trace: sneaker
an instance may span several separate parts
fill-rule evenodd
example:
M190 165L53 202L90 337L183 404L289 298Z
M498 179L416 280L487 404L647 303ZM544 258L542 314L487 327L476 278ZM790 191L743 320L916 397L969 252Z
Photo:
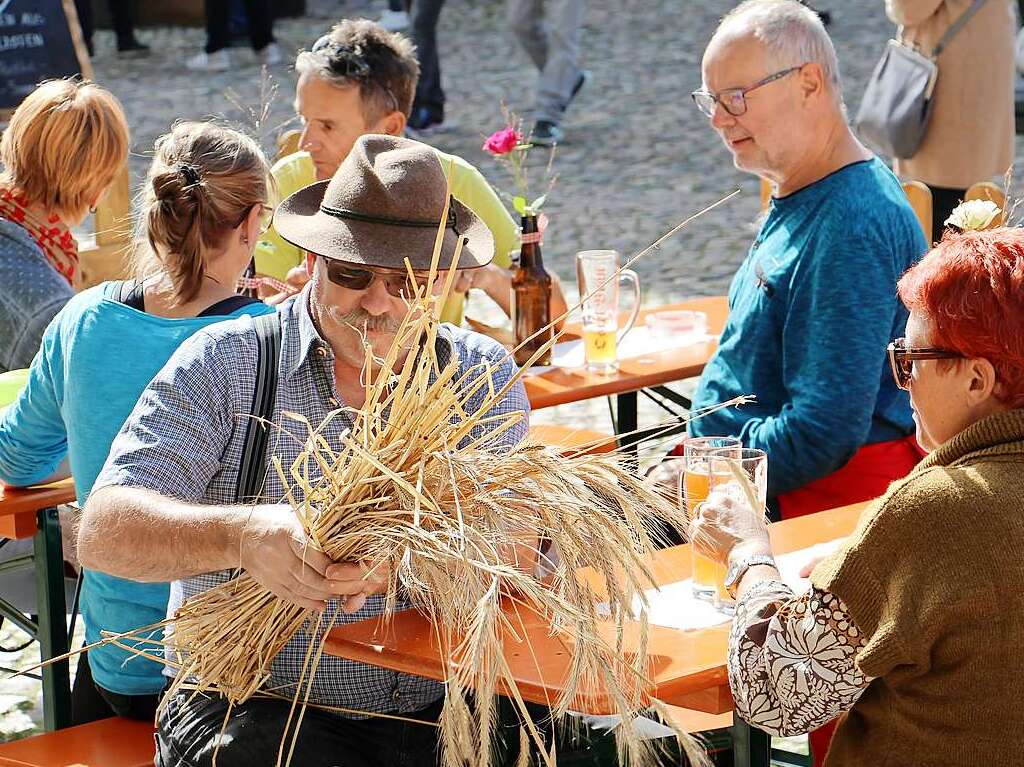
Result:
M222 49L213 53L209 53L202 51L186 60L185 65L190 70L211 72L216 71L227 71L231 66L231 62L227 49Z
M409 14L405 11L395 11L387 9L382 12L378 22L385 30L392 32L397 32L406 30L410 25L410 21Z
M558 144L564 137L564 132L558 124L552 121L540 119L536 122L533 130L528 139L532 144L540 146L552 146Z
M149 45L140 42L133 38L125 44L118 44L117 49L117 56L120 58L139 58L148 57L151 53L151 49Z
M414 109L407 123L407 127L410 133L414 136L425 136L444 131L449 130L452 126L444 121L444 117L443 112L437 113L426 107L419 107Z
M272 42L260 50L255 52L258 63L267 66L274 66L280 64L283 60L283 53L277 42Z

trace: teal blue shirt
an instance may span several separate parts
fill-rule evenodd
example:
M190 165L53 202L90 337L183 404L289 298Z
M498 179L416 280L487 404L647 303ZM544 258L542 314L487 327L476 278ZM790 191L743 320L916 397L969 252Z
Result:
M886 360L885 348L892 339L903 335L908 313L896 296L897 279L927 251L925 237L896 177L876 158L847 166L790 195L772 200L759 234L733 280L729 292L729 317L717 352L705 369L692 402L695 410L747 394L756 396L756 404L725 410L691 422L689 430L694 436L729 435L740 437L746 446L765 450L769 459L768 495L772 498L825 476L842 467L862 445L902 438L914 431L907 393L896 388Z
M32 363L27 386L0 419L0 479L11 485L29 485L46 479L68 456L79 504L84 504L114 439L148 383L181 344L199 330L217 322L247 314L264 314L275 310L263 304L253 304L223 317L168 319L140 312L116 301L117 283L106 283L78 294L58 313L43 335L42 346ZM167 584L140 583L92 571L85 571L80 604L88 643L101 639L100 631L126 632L164 620L169 589ZM162 666L109 644L90 651L88 657L95 682L107 690L127 695L156 694L163 688Z

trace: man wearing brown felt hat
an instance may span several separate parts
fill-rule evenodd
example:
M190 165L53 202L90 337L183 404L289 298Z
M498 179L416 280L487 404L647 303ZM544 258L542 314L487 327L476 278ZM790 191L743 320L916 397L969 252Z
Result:
M259 341L273 315L254 322L251 317L215 324L187 340L147 388L115 441L83 514L82 560L111 574L143 581L173 581L168 614L173 615L183 601L229 580L239 566L277 597L324 613L322 625L342 624L382 614L387 574L374 575L362 564L332 562L307 538L290 505L278 502L290 492L266 461L247 464L250 422L258 391L256 371L267 364L266 344ZM458 269L475 269L490 261L494 247L489 229L465 206L448 198L445 171L435 151L415 140L369 134L360 139L332 179L306 187L285 200L274 215L279 234L307 252L308 285L279 308L280 344L272 406L264 411L273 423L270 452L291 467L309 438L308 426L283 413L301 414L330 446L339 444L365 399L363 335L379 358L388 351L412 294L406 260L422 285L431 264L437 232L448 201L439 265L449 268L458 243L464 241ZM234 706L218 695L177 694L168 702L158 721L156 765L209 766L215 753L218 767L267 766L275 761L297 689L308 690L310 699L291 764L313 767L435 763L436 723L445 688L440 683L323 654L311 679L301 677L313 638L302 630L271 661L265 688L284 697L259 697ZM478 413L490 390L500 390L516 371L505 349L489 338L443 323L436 338L439 359L460 361L453 385L467 388L466 413ZM487 412L463 443L488 436L491 417L530 408L521 382ZM526 418L489 441L489 450L509 450L527 435ZM262 489L242 494L240 478L246 464L262 479ZM492 386L471 388L481 375L490 375ZM397 610L410 606L398 595Z
M383 357L391 345L395 331L407 311L406 298L413 295L405 261L424 284L432 261L435 240L446 200L446 173L436 152L424 144L405 138L372 134L361 137L332 178L301 189L280 203L273 222L282 238L306 251L306 269L315 284L309 295L310 313L334 350L340 389L346 401L358 407L362 403L358 372L364 363L363 332L377 357ZM465 240L458 265L459 270L485 267L493 255L493 238L487 226L464 204L449 196L448 212L438 269L450 268L458 239ZM441 291L444 280L434 280L434 291Z

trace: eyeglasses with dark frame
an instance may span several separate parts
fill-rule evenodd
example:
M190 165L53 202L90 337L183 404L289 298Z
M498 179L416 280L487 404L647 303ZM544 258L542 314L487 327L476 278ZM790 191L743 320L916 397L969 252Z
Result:
M259 204L260 210L260 225L259 234L263 235L269 230L272 224L274 208L266 204ZM251 211L251 206L239 218L232 228L236 229L244 223Z
M781 70L769 75L746 88L739 88L727 89L716 94L703 89L692 92L691 97L700 111L710 118L714 117L715 105L720 104L731 115L735 117L743 116L747 110L746 95L755 90L801 69L804 65L800 65Z
M328 279L334 284L345 289L358 291L368 289L375 279L383 281L387 292L391 297L412 299L415 295L417 283L425 285L427 274L414 272L411 277L408 272L360 268L348 263L320 256L325 265Z
M912 377L914 360L948 359L956 359L965 357L961 353L946 349L931 347L906 347L906 338L897 338L887 346L887 352L894 379L900 389L909 390Z
M355 81L378 88L388 97L392 107L392 111L400 111L397 98L389 88L377 80L371 79L371 66L362 52L332 40L329 35L324 35L315 42L311 49L312 53L326 52L327 56L327 64L332 73L344 79Z

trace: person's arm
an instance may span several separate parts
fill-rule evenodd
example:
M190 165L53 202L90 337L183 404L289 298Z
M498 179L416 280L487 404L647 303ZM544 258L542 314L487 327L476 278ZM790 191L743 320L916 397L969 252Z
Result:
M278 505L248 507L202 504L211 480L222 468L221 461L236 424L236 413L247 412L253 392L234 391L232 366L249 364L256 357L254 333L212 336L204 329L185 342L149 384L119 433L84 509L78 537L79 558L86 567L133 580L163 581L239 566L274 593L304 607L321 610L330 596L346 595L323 577L329 561L307 538L290 507Z
M236 567L246 570L255 580L276 595L308 609L323 610L329 598L350 593L324 577L330 560L312 545L290 507L274 505L250 506L219 506L190 504L137 487L107 486L90 494L79 529L78 556L84 567L143 582L164 582Z
M740 592L730 633L728 656L729 681L737 714L747 722L774 735L786 737L806 733L829 722L841 713L852 708L872 680L858 670L856 659L865 641L839 597L813 588L796 596L777 576L773 579L762 578Z
M943 5L944 0L886 0L885 6L887 15L894 24L904 26L916 26L926 21L935 14L938 9Z
M10 486L21 487L57 480L68 476L66 457L68 448L66 429L61 411L64 378L60 326L60 314L43 336L39 351L32 363L26 385L17 398L7 409L0 420L0 481Z
M728 418L744 419L735 433L747 447L763 449L768 455L771 465L768 494L771 498L838 470L868 438L882 377L887 374L885 352L900 307L894 289L901 270L893 246L865 227L855 237L846 222L825 222L826 229L797 268L789 288L788 303L780 350L788 400L777 414L746 419L742 410L724 415Z
M737 585L735 614L730 633L728 664L730 684L737 712L747 722L781 737L804 733L831 721L838 714L851 708L871 681L857 667L857 655L866 642L840 598L816 587L798 596L782 582L776 566L765 564L749 566ZM738 565L753 556L771 556L771 547L763 511L752 509L741 492L727 485L714 489L691 525L690 538L702 553L718 562Z

